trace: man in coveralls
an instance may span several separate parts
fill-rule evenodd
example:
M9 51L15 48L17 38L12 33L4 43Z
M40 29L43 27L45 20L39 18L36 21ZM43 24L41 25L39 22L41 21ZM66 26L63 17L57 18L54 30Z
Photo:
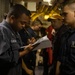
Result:
M21 62L21 60L22 62L21 57L31 51L32 47L31 44L28 45L24 47L21 47L22 45L20 37L18 33L19 30L22 29L23 25L25 25L29 22L30 18L30 16L28 12L29 12L25 7L19 4L15 4L17 5L12 6L9 11L7 15L6 20L3 20L2 24L1 22L0 25L0 75L22 75Z
M56 68L60 70L55 74L58 75L75 75L75 0L69 0L65 1L65 4L63 8L63 12L64 20L68 25L68 27L72 28L70 29L62 36L62 40L60 46L60 50L58 60L57 62L59 66L60 67Z

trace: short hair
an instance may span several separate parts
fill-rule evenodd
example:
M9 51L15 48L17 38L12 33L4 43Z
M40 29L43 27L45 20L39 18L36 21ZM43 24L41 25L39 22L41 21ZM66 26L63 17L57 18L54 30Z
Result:
M75 3L75 0L66 0L63 2L63 6L67 5L71 5L71 4Z
M75 10L75 0L66 0L65 2L64 0L63 7L67 5L72 9Z
M35 26L41 24L40 22L35 20L35 22L34 20L31 24L31 26Z
M10 17L12 15L16 16L14 17L17 18L21 16L19 15L22 15L24 13L28 16L32 15L31 14L31 12L26 8L22 5L20 4L16 4L14 5L10 8L8 13L7 16Z

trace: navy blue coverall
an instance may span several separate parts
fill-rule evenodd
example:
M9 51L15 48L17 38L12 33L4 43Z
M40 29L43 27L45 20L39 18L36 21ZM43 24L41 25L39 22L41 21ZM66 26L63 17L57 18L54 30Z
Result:
M19 57L19 50L22 44L21 41L19 34L17 32L15 33L9 24L5 21L4 20L1 24L0 22L0 75L22 75L21 72L22 74L21 69L21 59Z
M61 43L59 52L59 56L58 56L57 60L61 62L60 69L60 75L75 75L75 29L70 29L61 37L63 37Z

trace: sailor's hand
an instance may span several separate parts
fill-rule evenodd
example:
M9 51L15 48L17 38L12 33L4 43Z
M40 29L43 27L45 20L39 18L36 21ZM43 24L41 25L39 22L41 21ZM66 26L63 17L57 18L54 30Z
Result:
M32 44L28 44L30 45L25 46L24 50L31 51L32 51L33 47Z
M33 37L29 39L28 38L28 43L31 44L32 44L37 40Z
M29 69L26 70L28 71L26 71L28 75L33 75L33 71Z

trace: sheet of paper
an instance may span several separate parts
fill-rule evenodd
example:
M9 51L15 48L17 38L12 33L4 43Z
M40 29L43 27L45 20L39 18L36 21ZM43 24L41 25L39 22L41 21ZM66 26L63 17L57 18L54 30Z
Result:
M33 51L40 49L51 47L52 47L52 43L51 42L48 38L49 37L45 36L39 39L32 45L36 46L33 48Z
M49 40L47 37L47 35L39 39L33 44L31 45L34 45L42 42L43 41Z
M34 43L32 44L34 47L32 51L34 51L40 49L51 47L52 47L52 43L51 42L48 38L47 35L39 39ZM20 48L24 48L26 46L23 46Z

